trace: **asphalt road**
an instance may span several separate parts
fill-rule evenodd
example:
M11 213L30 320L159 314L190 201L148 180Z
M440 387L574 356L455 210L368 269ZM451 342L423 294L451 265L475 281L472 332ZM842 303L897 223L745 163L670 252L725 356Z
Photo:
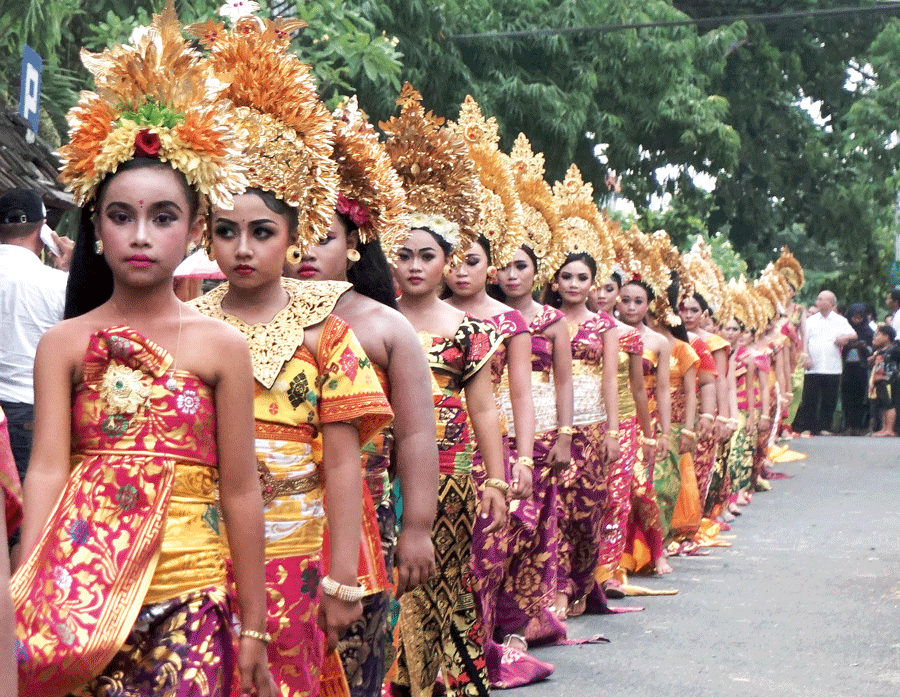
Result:
M633 582L650 587L679 589L677 596L628 598L610 604L644 606L645 612L577 618L568 621L570 638L604 634L612 643L532 649L536 656L555 665L556 674L542 683L500 693L508 697L593 696L711 697L715 696L900 697L900 439L820 437L792 441L792 448L808 454L808 459L777 466L794 478L773 481L773 491L759 493L726 537L734 547L712 549L709 557L673 558L674 574L663 578L637 577Z

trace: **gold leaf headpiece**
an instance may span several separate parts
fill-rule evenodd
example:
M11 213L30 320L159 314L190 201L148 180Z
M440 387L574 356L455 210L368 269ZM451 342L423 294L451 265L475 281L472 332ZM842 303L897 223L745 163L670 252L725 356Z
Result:
M632 225L624 236L629 246L629 250L620 264L625 277L623 283L637 281L643 283L650 288L655 298L665 293L671 281L669 269L662 261L660 254L648 235L639 229L636 224Z
M730 312L721 316L722 323L726 323L732 317L738 320L746 329L750 330L755 329L755 319L752 304L746 284L743 277L739 280L732 278L729 282L727 288L729 299L728 305L730 309Z
M572 164L562 182L557 181L553 187L554 198L558 204L565 230L565 254L586 253L593 258L597 266L597 280L603 280L611 275L614 263L614 252L608 236L608 232L593 198L593 188L591 184L583 182L581 174L576 165Z
M720 269L713 259L710 248L702 237L698 236L690 251L682 256L689 277L686 281L687 288L701 295L710 307L711 314L717 314L725 301L725 281Z
M299 221L296 244L301 247L314 243L326 235L331 223L337 197L338 176L336 163L330 158L334 148L332 117L319 99L309 67L287 51L291 32L304 25L298 20L272 20L246 16L236 19L230 32L210 24L192 25L189 29L209 51L208 60L217 76L229 83L222 96L231 103L230 115L238 131L246 136L247 143L243 154L249 186L271 192L283 202L298 209Z
M441 237L453 247L451 263L460 263L463 255L477 239L479 215L477 176L464 141L443 125L444 119L424 110L421 104L421 95L406 82L397 101L401 108L400 115L378 124L387 137L385 147L406 191L411 227L427 229Z
M652 308L655 316L671 326L677 326L682 322L678 312L680 304L687 295L684 280L688 276L680 252L672 243L666 231L658 230L649 236L650 243L656 258L655 264L659 264L661 277L663 268L668 278L662 291L656 294ZM671 284L675 282L672 278L672 271L677 272L679 287L678 296L674 307L670 304L668 291Z
M150 157L166 162L186 177L188 183L217 206L230 208L232 194L242 192L246 184L240 154L243 144L226 119L224 105L217 101L224 86L211 72L210 67L182 36L172 0L168 0L162 14L154 15L150 26L135 28L129 45L117 45L98 54L81 50L82 62L94 76L97 92L83 92L77 106L69 111L70 140L58 151L62 164L60 181L72 191L76 202L82 206L94 199L100 181L109 174L116 172L120 164L139 156Z
M378 135L358 106L355 95L347 104L334 110L335 128L335 144L333 159L337 162L340 181L339 188L338 211L350 217L358 227L360 240L364 244L378 239L387 257L392 260L399 244L409 231L409 218L406 206L406 196L399 176L394 169L390 158Z
M550 187L544 179L545 167L543 154L534 154L530 143L524 134L520 133L514 143L510 156L514 176L523 212L524 244L531 248L538 260L536 284L543 284L550 281L554 273L565 261L564 237L565 233L557 204Z
M499 138L496 118L485 119L476 101L469 95L462 104L458 122L450 124L450 128L465 141L470 157L474 163L480 185L479 198L481 217L478 231L490 242L492 264L499 268L507 266L523 241L523 215L509 158L498 149Z
M805 280L803 268L786 245L782 249L781 255L775 263L776 270L786 278L795 290L799 290L804 284Z

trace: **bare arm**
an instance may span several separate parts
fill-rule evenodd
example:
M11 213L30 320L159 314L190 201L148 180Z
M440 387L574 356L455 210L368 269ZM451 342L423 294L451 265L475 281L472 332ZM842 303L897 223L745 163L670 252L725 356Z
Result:
M699 399L700 413L704 415L699 418L697 422L697 429L698 439L707 439L711 437L714 423L714 419L716 400L716 377L709 372L698 370L696 378L699 385Z
M641 354L630 354L629 361L629 383L632 396L635 402L637 418L641 435L645 438L653 439L653 428L650 415L649 406L643 372L643 359ZM651 455L653 446L647 445L645 449L645 459Z
M72 388L76 363L71 335L58 325L43 336L38 345L34 367L35 414L33 446L23 490L23 518L21 540L16 561L16 566L27 558L39 540L42 531L56 505L66 483L70 469Z
M404 506L401 530L396 547L396 555L398 574L397 597L425 581L435 570L434 552L431 540L431 532L436 510L439 472L435 430L435 416L429 368L420 344L412 328L405 319L401 330L399 323L395 339L391 347L388 373L391 390L391 405L395 414L393 425L395 441L395 454Z
M475 433L476 440L488 477L505 481L502 440L498 415L494 399L489 365L485 364L465 385L465 394L468 413ZM492 522L485 531L489 533L502 528L506 521L507 509L506 498L497 488L485 487L481 494L482 509L480 515L484 518L491 518Z
M560 321L555 323L548 328L547 333L553 340L553 374L557 415L557 425L571 427L574 419L574 393L572 371L572 360L571 345L564 322ZM555 442L548 455L548 465L558 467L569 465L571 459L571 435L559 433Z
M682 388L685 398L685 415L684 428L691 431L690 426L694 424L696 419L696 411L697 403L696 390L697 370L696 366L691 366L686 372L683 377ZM691 438L682 432L679 448L679 453L685 453L691 451L696 441L696 438Z
M10 590L10 563L7 550L4 546L0 551L0 657L0 697L16 697L18 680L15 646L14 642L15 632L15 615ZM5 509L0 509L0 540L7 540L7 535Z
M619 431L618 397L617 384L618 340L619 329L613 328L602 333L603 352L602 381L601 385L605 411L607 416L607 434L601 447L602 456L605 462L613 462L619 459L619 445L618 436L613 433Z
M256 464L252 368L248 349L242 336L230 328L216 337L217 354L223 357L214 389L217 421L217 441L219 456L219 490L222 509L226 525L242 627L257 632L266 632L266 598L264 564L263 506ZM265 646L258 638L240 637L238 659L242 689L248 693L252 687L261 695L275 695L275 687L269 672Z
M727 425L722 421L728 419L730 411L728 396L728 390L727 375L728 361L725 348L721 348L712 353L715 362L717 371L716 382L716 396L717 416L722 418L717 420L715 431L715 437L721 443L731 435L727 431Z
M510 398L514 419L517 447L522 455L529 457L533 454L535 435L535 418L531 387L531 333L522 333L508 339L508 359L507 366L510 389ZM510 487L511 494L516 498L527 498L531 496L532 488L532 473L531 469L517 463L513 465Z
M670 450L671 414L670 362L671 354L671 346L667 340L661 339L659 349L655 392L656 390L657 408L659 416L660 432L657 445L657 460L667 457Z
M344 422L322 424L323 460L325 475L325 502L330 547L328 575L341 585L358 586L357 570L360 546L360 534L362 522L362 480L360 462L359 432L356 424ZM361 602L347 602L323 593L319 609L319 625L326 634L329 648L333 649L345 631L362 613Z

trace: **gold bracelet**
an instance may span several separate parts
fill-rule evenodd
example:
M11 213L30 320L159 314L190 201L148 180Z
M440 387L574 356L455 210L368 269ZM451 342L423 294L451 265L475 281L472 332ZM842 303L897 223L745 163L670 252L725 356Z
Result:
M660 438L664 437L666 438L670 438L670 432L661 432L658 437Z
M366 590L364 586L350 586L339 583L327 575L320 580L321 589L324 594L346 602L358 602L365 596Z
M256 639L267 645L272 641L271 635L267 632L259 632L254 630L246 629L242 629L240 633L240 637L246 637Z
M733 417L728 419L728 423L731 427L736 429L739 425L739 420Z
M656 446L657 444L657 440L652 438L641 436L641 445Z
M489 478L484 481L483 487L488 488L494 488L500 491L501 493L505 494L509 491L509 486L507 482L501 479L495 478Z
M726 424L729 422L729 419L721 415L717 415L715 418L716 421Z
M576 429L571 426L559 426L557 430L560 435L567 435L571 436L575 434Z
M696 434L694 431L684 428L681 431L681 435L684 435L690 438L695 440L696 438Z
M534 462L533 458L525 456L521 456L517 458L516 463L518 465L524 466L530 470L534 470Z
M707 418L711 420L715 419L714 415L710 413L701 413L698 418L701 419Z
M620 437L620 432L618 429L614 430L610 429L611 430L607 430L606 435L607 436L617 439Z

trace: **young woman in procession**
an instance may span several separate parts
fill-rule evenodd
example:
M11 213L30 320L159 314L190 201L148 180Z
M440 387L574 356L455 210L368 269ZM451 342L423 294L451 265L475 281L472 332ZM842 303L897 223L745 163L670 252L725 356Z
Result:
M181 35L171 2L147 32L136 33L134 47L115 47L89 58L99 86L112 75L122 79L105 84L104 97L83 92L70 143L62 149L63 175L84 207L67 297L67 319L46 333L37 351L35 445L29 469L20 565L13 579L21 693L41 694L228 695L231 690L275 695L266 657L262 503L253 454L252 377L246 343L238 332L183 305L173 293L173 271L202 229L199 191L210 194L216 205L230 205L228 191L243 184L236 161L226 155L235 146L227 129L211 127L220 114L201 86L210 75ZM239 680L232 684L235 662L218 505L226 523L235 523L230 539L237 604L244 621L238 648ZM144 94L165 77L198 87L172 96L165 90ZM174 129L151 119L161 111L184 119ZM198 172L183 164L207 157L209 166ZM126 119L119 109L138 109Z

